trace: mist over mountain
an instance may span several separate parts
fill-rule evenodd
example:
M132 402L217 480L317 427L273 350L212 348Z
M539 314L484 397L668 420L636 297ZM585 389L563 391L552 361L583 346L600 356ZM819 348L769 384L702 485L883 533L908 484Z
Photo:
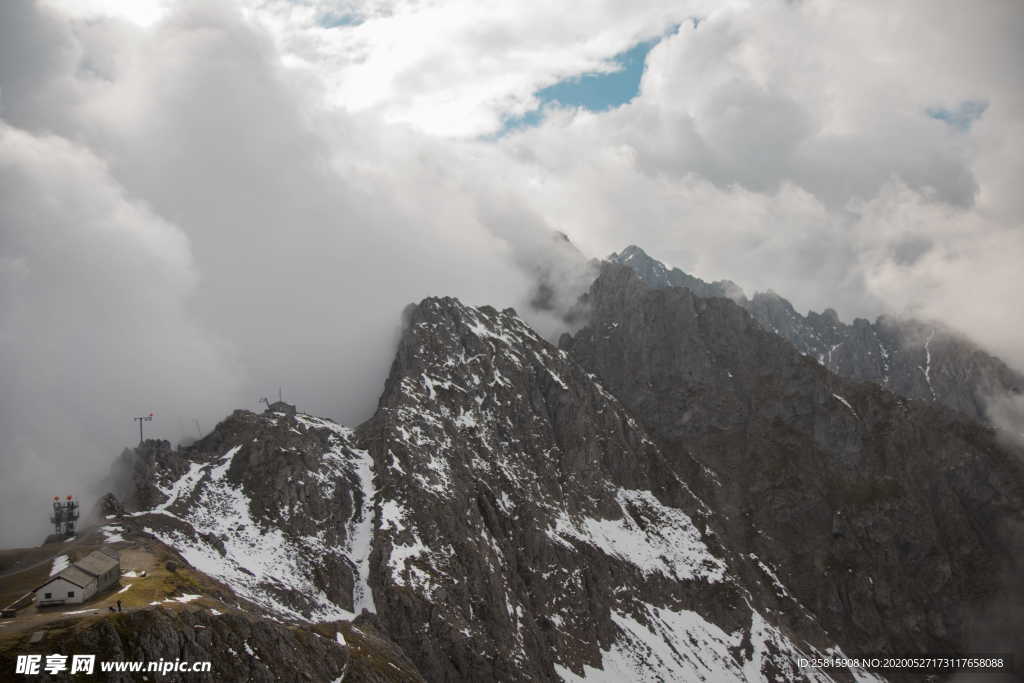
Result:
M798 671L798 657L854 652L1021 651L1021 448L1024 443L1024 196L1017 187L1024 170L1024 12L1018 2L738 2L552 3L240 0L11 0L0 6L0 533L18 568L56 552L44 539L52 496L75 494L90 514L74 553L123 534L122 549L182 567L133 615L144 637L87 618L60 637L157 658L179 651L224 656L257 641L274 667L253 656L238 678L271 679L314 657L306 677L354 680L871 680L870 672ZM202 594L199 607L173 601Z
M858 668L800 667L799 661L855 653L963 652L983 645L992 652L1019 652L1024 599L1014 584L1024 543L1024 449L1002 442L993 427L933 400L905 399L874 383L843 378L758 321L731 298L696 295L690 287L652 287L632 267L606 262L576 309L587 311L584 324L553 346L510 310L468 306L453 298L428 298L407 308L395 356L373 417L352 429L274 401L261 414L238 409L186 448L151 439L113 461L104 505L120 546L158 543L180 563L223 588L205 597L220 605L305 629L323 625L361 633L372 624L374 657L395 662L395 672L379 680L505 680L885 680ZM135 623L148 637L125 645L136 657L153 657L167 627L155 616ZM353 650L342 637L338 660L368 666L366 644Z
M592 281L585 262L634 242L702 277L731 278L748 291L775 289L801 310L835 308L845 320L882 314L945 322L1020 371L1021 203L1012 181L1021 164L1020 8L1003 2L973 13L962 5L839 8L823 13L783 2L758 7L689 3L489 11L485 6L355 3L343 12L329 2L88 2L13 0L0 7L0 361L7 390L0 406L4 517L91 480L132 432L131 417L156 412L151 434L171 439L196 438L228 411L282 393L312 411L354 424L370 415L399 333L401 307L432 294L515 309L548 338L574 326L564 311ZM608 110L544 99L554 85L620 74L620 53L648 44L632 93ZM43 525L29 521L0 530L7 540L35 538ZM585 258L548 246L553 230L566 234ZM841 26L873 27L884 15L886 31L865 28L851 44ZM536 124L504 129L505 122L531 112ZM539 268L561 286L536 289ZM1013 416L1021 407L1011 399L995 409ZM965 46L953 61L945 45Z

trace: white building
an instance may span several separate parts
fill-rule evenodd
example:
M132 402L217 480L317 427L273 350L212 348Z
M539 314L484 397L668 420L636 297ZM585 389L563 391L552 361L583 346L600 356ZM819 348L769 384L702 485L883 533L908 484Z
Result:
M72 564L56 574L35 589L35 601L38 606L44 606L81 603L118 582L120 575L120 565L118 557L110 555L102 551L94 551L81 560Z

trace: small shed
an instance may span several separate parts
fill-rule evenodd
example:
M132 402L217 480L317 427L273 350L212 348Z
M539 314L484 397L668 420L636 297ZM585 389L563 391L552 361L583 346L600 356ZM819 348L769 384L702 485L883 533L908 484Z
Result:
M35 589L35 601L38 606L46 606L66 604L79 604L90 598L98 592L102 591L117 583L120 576L120 563L117 556L101 551L94 551L81 560L72 564L51 577Z
M49 578L46 582L35 589L36 604L42 606L66 604L79 604L96 593L96 578L72 565L66 568Z

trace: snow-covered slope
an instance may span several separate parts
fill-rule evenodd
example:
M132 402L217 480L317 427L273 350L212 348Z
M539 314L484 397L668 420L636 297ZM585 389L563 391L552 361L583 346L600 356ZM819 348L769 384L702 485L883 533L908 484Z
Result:
M367 452L354 446L352 431L325 420L288 411L269 411L261 416L239 411L218 427L216 436L180 454L188 467L175 476L169 473L157 485L166 500L135 515L148 532L178 550L192 566L232 587L237 594L282 616L317 621L354 618L356 611L374 606L367 582L371 536L372 465Z

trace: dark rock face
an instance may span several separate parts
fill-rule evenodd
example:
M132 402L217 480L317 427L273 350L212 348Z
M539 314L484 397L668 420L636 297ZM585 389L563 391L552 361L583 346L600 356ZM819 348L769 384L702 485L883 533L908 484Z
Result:
M216 579L268 616L298 623L339 624L351 642L368 632L380 641L374 655L349 672L370 677L394 668L433 681L678 680L849 680L851 674L797 669L797 657L854 652L949 652L962 648L1021 649L1020 632L984 621L985 612L998 600L1010 616L1024 613L1007 588L1019 574L1024 538L1024 454L999 444L992 430L934 402L909 401L870 383L841 378L746 312L755 305L720 282L707 287L731 296L696 297L688 285L651 288L629 268L607 263L578 310L589 310L589 324L554 348L508 309L473 308L449 298L430 298L406 310L403 335L375 415L355 431L277 403L261 414L237 410L200 441L176 450L155 440L123 454L111 474L125 508L121 522L173 546L186 563ZM852 325L867 340L874 327Z
M237 411L200 442L174 452L142 448L131 470L153 471L153 506L132 516L133 523L177 549L183 559L274 615L308 621L349 620L365 608L429 681L527 681L568 679L603 668L605 676L622 679L828 680L796 666L797 656L823 653L836 644L778 579L769 561L751 552L736 553L721 542L725 528L677 473L677 454L671 463L630 412L573 360L533 332L511 311L467 307L453 299L428 299L407 311L406 328L376 415L354 432L303 413Z
M107 493L99 500L97 508L98 515L103 517L112 516L119 516L123 515L127 512L124 507L118 499L113 493Z
M739 576L750 568L724 551L709 528L707 511L673 472L634 419L579 367L522 323L511 310L473 309L451 299L427 299L412 312L376 416L358 432L374 457L381 515L374 542L372 581L379 615L429 680L558 680L556 672L582 674L585 667L627 666L623 676L659 675L680 680L703 674L737 678L744 667L768 671L777 666L798 680L788 660L729 651L745 639L771 644L777 654L793 650L793 644L746 603L763 604L761 593L775 597L755 579L747 587ZM699 649L668 645L703 634L710 644ZM666 662L656 662L642 655L652 644L670 653ZM823 648L828 644L810 623L805 630ZM733 572L729 558L742 566Z
M337 681L351 665L350 648L310 631L286 627L271 621L231 614L213 615L206 611L173 611L158 608L113 616L94 623L83 629L67 629L46 643L47 652L96 654L95 679L118 683L143 680L140 673L100 673L98 662L136 660L148 662L167 661L211 661L211 673L171 672L163 676L149 675L149 680L176 681L250 681L262 683L281 681ZM47 681L80 680L81 675L71 676L66 671L58 675L43 674L36 680ZM5 671L14 671L14 663L5 661Z
M634 270L645 284L653 288L684 287L701 297L719 297L730 298L742 304L748 302L742 289L732 281L722 280L710 283L688 274L677 268L669 268L659 261L651 257L638 246L630 245L621 252L612 254L607 257L608 262L626 266Z
M784 298L772 292L758 293L748 300L739 287L728 281L707 283L678 269L669 269L634 245L611 257L607 261L631 267L644 283L654 288L685 287L699 297L726 297L745 308L761 326L789 341L799 352L812 358L836 374L853 379L874 382L900 395L919 400L935 401L975 419L989 420L988 403L991 399L1024 392L1024 378L998 359L986 353L964 337L936 323L881 317L874 322L856 318L851 325L842 323L832 308L820 314L813 311L803 316Z
M151 439L143 442L135 449L125 449L111 467L106 488L119 498L126 510L139 510L149 508L161 502L165 497L157 485L159 480L176 478L182 475L187 462L172 449L169 441Z
M1004 596L1011 577L1019 576L1024 537L1024 453L998 443L994 431L936 404L904 400L871 384L842 379L798 351L780 336L768 332L741 307L724 298L702 298L683 288L650 289L630 268L608 264L588 294L591 323L562 346L594 375L635 414L677 473L708 503L726 529L724 543L738 552L753 552L775 564L788 588L848 650L906 652L951 651L972 641L972 621L993 601ZM1019 632L1000 644L1007 650L1024 651Z

